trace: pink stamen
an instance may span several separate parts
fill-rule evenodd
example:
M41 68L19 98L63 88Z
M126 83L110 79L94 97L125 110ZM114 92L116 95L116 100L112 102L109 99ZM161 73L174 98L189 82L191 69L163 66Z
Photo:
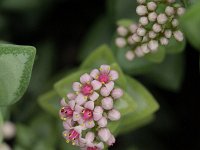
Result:
M81 93L86 96L89 96L91 93L92 95L93 89L92 85L88 84L86 84L84 85L83 86L81 90Z
M77 132L73 129L71 131L70 129L69 136L69 140L74 140L79 138L79 133Z
M83 110L83 118L84 120L88 120L92 119L93 115L93 111L88 109L84 109L86 110Z
M105 74L100 74L98 80L102 83L108 83L110 79L109 78L108 74L103 73Z
M97 150L97 147L87 147L87 150Z
M61 114L66 117L72 117L73 116L73 112L75 112L69 107L63 107L61 110Z

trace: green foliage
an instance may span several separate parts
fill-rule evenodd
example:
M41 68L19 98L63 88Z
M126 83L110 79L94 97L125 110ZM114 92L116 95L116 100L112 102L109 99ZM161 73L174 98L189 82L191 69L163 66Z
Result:
M3 117L1 111L1 107L0 110L0 130L3 124ZM1 129L0 132L0 144L1 144L3 137L2 132L1 134Z
M200 37L199 39L200 31L199 29L200 25L200 18L199 13L200 5L200 1L198 1L195 3L189 8L188 9L181 19L181 23L180 23L187 38L192 45L199 50L200 50Z
M26 90L28 86L31 75L33 65L36 51L34 47L28 46L22 46L7 44L1 44L0 47L0 105L8 105L12 104L16 102L22 97Z

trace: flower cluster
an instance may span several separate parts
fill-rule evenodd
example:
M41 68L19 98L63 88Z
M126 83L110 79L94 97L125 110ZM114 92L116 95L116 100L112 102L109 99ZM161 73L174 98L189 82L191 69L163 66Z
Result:
M176 40L180 42L184 40L184 38L183 34L179 29L179 24L178 17L184 14L185 10L185 8L181 7L177 2L176 4L175 0L149 0L151 1L143 0L136 0L139 4L136 9L136 13L140 16L139 21L139 23L135 23L129 26L128 28L123 26L119 26L117 29L117 34L118 32L119 37L116 38L115 42L117 47L122 48L127 46L131 50L127 51L126 56L127 60L132 60L136 57L141 57L148 53L157 51L160 44L161 45L168 45L170 38L174 37Z
M115 82L119 76L117 71L111 69L109 65L101 65L99 69L95 69L90 72L90 74L84 73L80 78L80 82L74 82L72 86L74 92L67 94L67 101L63 98L61 101L61 108L59 113L61 118L63 121L63 126L65 130L63 133L64 138L66 139L67 143L72 142L72 146L73 145L79 146L82 150L100 150L104 149L104 144L110 146L115 143L115 138L107 127L108 121L116 121L120 119L121 115L119 111L114 108L114 102L120 98L123 94L122 89L115 87Z

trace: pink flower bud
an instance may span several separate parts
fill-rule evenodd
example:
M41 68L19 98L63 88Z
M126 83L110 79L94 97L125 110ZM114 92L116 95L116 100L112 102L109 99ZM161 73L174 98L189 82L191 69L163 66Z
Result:
M88 132L85 137L87 143L92 142L94 141L95 135L93 132Z
M98 69L93 69L90 74L90 76L94 78L95 79L97 79L100 73Z
M93 119L96 121L100 120L102 117L103 111L102 107L98 106L96 106L93 112Z
M67 96L68 99L71 100L75 100L76 96L76 94L72 93L68 93Z
M107 142L109 139L111 135L110 130L107 128L102 128L98 131L98 135L101 141L102 140L103 142Z
M102 117L98 122L99 127L106 127L107 123L107 119L104 117Z
M102 99L101 104L102 102L102 106L105 110L109 110L113 108L113 99L110 97L105 97L107 98Z
M80 79L81 83L85 84L86 83L90 83L92 79L90 75L86 73L84 74L80 77Z
M74 82L72 86L73 90L77 92L79 92L81 90L81 86L83 86L78 82Z
M128 61L132 61L135 57L134 53L132 53L134 52L130 50L128 51L127 52L125 56Z
M105 97L109 96L110 92L106 87L102 87L100 91L100 94Z
M114 136L112 134L106 143L110 146L112 146L115 142L116 141Z
M113 70L111 70L109 74L111 80L117 80L119 76L117 71Z
M112 91L111 96L115 99L120 99L118 98L122 97L123 93L123 90L119 88L116 88Z
M121 117L121 115L119 111L115 109L112 109L112 110L108 112L108 118L112 121L116 121L120 119Z

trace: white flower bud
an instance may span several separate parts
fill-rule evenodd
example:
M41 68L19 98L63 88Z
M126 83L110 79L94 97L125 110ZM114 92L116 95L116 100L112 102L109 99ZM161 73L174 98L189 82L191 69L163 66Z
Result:
M118 37L120 38L116 38L115 43L117 47L122 48L126 46L126 42L124 38Z
M153 39L158 35L153 31L149 31L148 35L149 33L149 38Z
M113 99L110 97L105 97L107 98L103 98L101 102L102 103L102 107L106 110L109 110L113 108Z
M139 5L136 9L136 13L141 16L146 15L148 12L146 6L142 5Z
M123 93L123 90L119 88L116 88L112 91L111 96L115 99L120 99L118 98L122 97Z
M156 12L152 12L148 14L148 17L149 21L153 22L156 21L157 17L157 13Z
M145 55L144 54L140 46L139 46L135 49L135 53L137 57L141 57Z
M144 36L143 37L142 41L143 43L148 41L149 39L148 35L146 35Z
M176 1L174 0L167 0L168 3L174 3Z
M129 29L131 33L135 33L138 27L137 24L131 24L129 27Z
M138 0L136 1L140 4L142 4L146 3L146 0Z
M135 42L139 42L143 39L135 33L136 34L133 34L132 38Z
M10 122L5 122L2 127L2 129L0 129L1 130L2 130L3 137L6 139L10 139L14 137L16 133L16 128L14 124Z
M178 16L182 16L185 12L185 8L181 7L177 9L177 12Z
M109 111L108 114L108 118L112 121L116 121L120 119L121 117L121 115L119 111L115 109L113 109Z
M168 19L166 15L164 13L160 13L162 14L159 14L157 18L157 22L160 24L165 24L166 23Z
M159 45L158 46L158 41L154 40L151 40L148 44L148 48L149 46L150 50L155 51L157 50Z
M98 122L99 127L106 127L107 123L107 119L104 117L102 117Z
M133 45L135 42L130 35L127 40L128 44Z
M132 61L135 57L134 53L130 50L126 52L125 56L127 60Z
M161 45L166 45L170 42L169 41L167 38L163 37L161 37L160 40Z
M173 32L173 34L176 40L180 42L182 42L184 38L183 34L180 30L176 30L178 31Z
M137 29L137 34L140 36L144 36L146 34L146 30L145 29L140 27L140 28Z
M102 139L103 142L107 142L109 139L111 135L111 133L109 129L107 128L102 128L98 131L98 135L101 141Z
M152 28L154 32L158 33L161 32L162 28L161 25L160 25L156 23L155 23Z
M173 7L169 6L167 6L165 10L165 13L169 16L171 16L175 14L175 11Z
M177 19L173 19L172 21L172 25L173 27L177 27L179 25L179 21Z
M149 22L147 17L141 17L139 20L140 24L144 26L148 24Z
M123 26L119 26L117 29L117 33L121 36L126 36L128 34L128 30L124 27Z
M165 30L164 34L166 38L169 38L167 39L171 38L172 34L172 31L168 29L169 30Z
M152 11L156 10L157 6L158 5L154 2L148 2L147 5L148 10Z
M141 46L141 50L144 51L142 52L146 54L150 52L150 50L147 45L148 44L142 44Z

